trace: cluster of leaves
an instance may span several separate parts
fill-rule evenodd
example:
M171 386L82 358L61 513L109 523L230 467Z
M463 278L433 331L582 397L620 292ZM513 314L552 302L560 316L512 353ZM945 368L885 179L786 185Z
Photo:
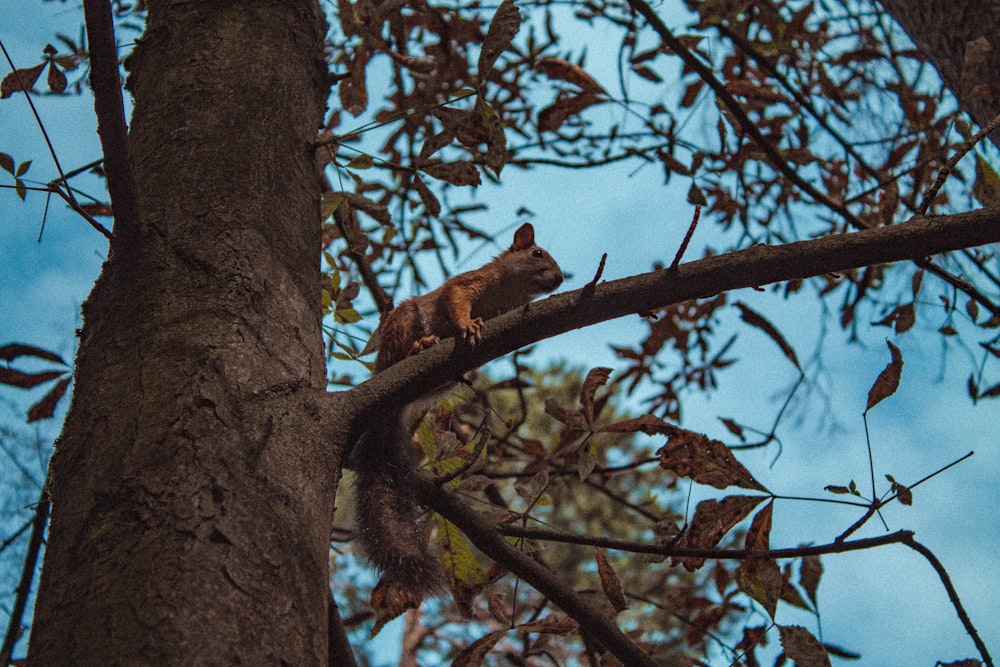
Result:
M29 389L48 383L54 383L44 397L34 404L27 413L27 422L51 418L60 400L65 394L72 380L72 373L60 356L52 352L34 346L21 344L7 344L0 347L0 359L6 363L0 367L0 384L23 389ZM11 366L11 362L20 357L32 358L56 364L62 368L37 372L25 372Z

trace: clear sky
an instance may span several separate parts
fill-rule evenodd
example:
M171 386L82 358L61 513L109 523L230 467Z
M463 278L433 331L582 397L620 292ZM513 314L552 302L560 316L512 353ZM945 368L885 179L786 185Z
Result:
M973 408L964 388L970 365L961 349L944 350L931 332L944 323L932 314L901 338L885 328L861 328L859 344L845 345L842 333L829 331L823 341L823 380L830 402L810 399L781 424L782 455L774 448L740 454L740 460L769 488L784 495L825 496L823 486L856 480L863 492L870 490L865 433L861 415L869 387L888 360L887 336L902 349L905 363L900 390L870 413L869 424L879 492L886 491L885 472L906 484L974 450L976 456L915 490L913 507L889 506L883 513L890 530L909 529L943 561L972 619L994 655L1000 653L1000 601L995 573L1000 534L994 512L1000 501L997 405L988 402ZM535 213L536 237L573 277L562 289L579 289L593 274L603 252L609 255L604 275L607 280L649 270L655 262L670 262L693 212L684 197L688 183L676 178L664 188L660 171L648 168L631 175L629 167L591 172L522 172L506 169L500 186L482 186L473 196L491 207L476 223L488 231L511 228L522 205ZM819 593L823 640L862 653L861 665L924 665L976 656L930 565L913 551L899 546L826 558ZM79 308L99 270L106 248L105 240L54 199L50 205L42 239L38 240L45 200L36 192L23 205L10 190L2 190L0 228L0 344L19 341L51 349L71 360L75 347L74 329L80 326ZM685 426L729 442L719 416L767 430L797 374L765 336L745 327L733 353L741 362L721 375L722 387L709 396L691 396L685 404ZM0 0L5 21L0 36L18 66L34 65L44 44L58 31L77 37L80 19L71 5ZM87 97L40 98L39 106L64 168L72 169L99 156L91 103ZM829 542L859 516L858 511L817 503L779 501L775 508L772 546ZM645 328L638 316L579 331L539 345L538 355L566 359L575 365L621 367L607 344L636 341ZM817 305L749 291L735 295L776 322L803 360L809 358L824 327ZM56 173L22 96L0 101L0 151L34 161L28 175L44 183ZM55 436L54 426L26 427L18 418L42 394L0 389L0 423L5 446L15 442L5 431L44 441ZM776 621L817 630L816 619L781 604ZM704 222L687 257L696 257L714 233ZM474 268L494 253L480 252L458 268ZM857 537L882 535L882 525L875 519ZM6 532L21 521L18 514L1 524ZM0 452L0 470L14 464ZM594 36L581 33L581 44ZM619 113L609 107L596 113Z

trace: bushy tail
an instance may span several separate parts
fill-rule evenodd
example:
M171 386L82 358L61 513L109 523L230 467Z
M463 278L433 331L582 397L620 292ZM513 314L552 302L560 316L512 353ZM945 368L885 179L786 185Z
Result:
M445 581L441 563L428 551L428 533L417 523L422 511L415 496L412 480L416 464L410 436L400 415L389 415L362 436L355 448L350 462L356 473L356 533L362 552L370 563L384 574L379 586L393 587L414 598L416 605L420 599L443 592Z

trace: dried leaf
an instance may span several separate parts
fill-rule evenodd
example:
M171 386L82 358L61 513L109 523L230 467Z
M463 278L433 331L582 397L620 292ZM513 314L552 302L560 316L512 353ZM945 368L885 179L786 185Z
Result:
M536 65L537 70L550 78L566 81L579 87L582 91L600 94L607 94L606 90L581 67L561 58L549 57L540 60Z
M472 162L462 160L450 162L434 164L420 167L420 170L434 178L447 182L453 185L470 185L477 186L481 183L479 171Z
M46 65L44 62L33 67L15 70L4 77L0 85L0 99L7 98L19 91L31 91L40 74Z
M799 583L815 606L817 603L817 591L820 579L823 572L823 568L819 556L807 556L802 559L802 563L800 567Z
M623 432L630 433L641 432L648 435L673 435L681 431L677 427L666 422L650 414L646 414L636 418L625 420L602 426L598 430L598 432Z
M27 416L28 423L44 419L51 418L59 401L65 393L71 381L72 377L66 377L55 385L51 391L40 401L31 407Z
M484 664L486 656L506 633L506 629L495 631L477 640L459 651L451 663L452 667L479 667Z
M553 104L538 113L538 132L557 131L570 117L579 113L588 107L605 101L602 97L593 93L586 92L571 96L560 96Z
M6 171L14 176L15 162L12 156L8 154L4 153L0 153L0 168Z
M431 114L440 120L445 129L464 146L468 148L473 148L488 141L489 134L484 123L484 118L481 112L468 109L454 109L447 107L438 107L431 110Z
M830 667L831 664L828 653L821 643L805 628L798 626L779 626L780 639L786 658L794 661L798 667Z
M708 549L715 547L728 531L748 516L750 512L767 497L761 496L734 495L725 497L720 501L711 499L700 502L696 508L695 514L683 535L676 543L677 547ZM681 559L686 570L695 571L705 563L705 558L689 557L682 559L674 558L674 563Z
M99 203L93 203L82 205L79 207L88 214L92 216L98 216L113 217L113 210L111 204Z
M441 211L441 206L438 199L426 184L419 174L415 174L413 184L428 215L435 218L439 216Z
M741 311L741 319L745 322L761 330L773 340L780 348L785 355L797 369L801 370L797 357L794 351L774 325L761 315L742 302L737 301L735 305Z
M61 357L55 353L34 346L22 344L8 344L0 347L0 358L9 362L20 356L31 356L59 363L65 365L65 363Z
M661 467L669 470L682 477L690 477L693 481L722 489L735 485L744 488L763 491L767 491L734 456L724 443L709 439L705 435L677 428L674 434L669 436L668 444L657 451Z
M37 373L26 373L9 368L0 367L0 384L23 388L31 388L43 383L65 375L65 371L49 371Z
M898 387L903 364L901 353L895 345L888 341L887 342L891 355L891 361L881 373L869 391L866 410L866 414L873 407L886 398L894 394Z
M496 61L500 54L509 47L520 27L522 19L520 12L512 0L503 0L498 7L491 21L480 52L477 67L480 80L484 81L490 78Z
M488 599L488 609L493 618L501 623L509 625L512 619L512 611L507 604L502 594L498 593L492 593Z
M602 550L595 548L595 558L597 563L599 576L603 591L617 613L628 609L629 605L624 592L624 588L622 582Z
M541 619L519 625L518 628L525 631L538 633L564 635L574 631L579 627L577 622L564 614L558 613L553 613Z
M594 423L594 399L597 388L606 384L613 369L603 367L599 367L589 371L584 381L581 391L580 401L583 409L582 411L588 427L593 431Z
M59 94L63 93L67 86L67 80L65 75L57 67L55 63L50 61L47 77L47 83L49 88L52 93Z
M783 578L779 567L775 559L767 557L752 557L745 560L737 570L736 577L739 587L762 606L773 619L783 586ZM769 537L772 520L773 500L754 516L745 539L745 545L748 550L766 551L770 548Z

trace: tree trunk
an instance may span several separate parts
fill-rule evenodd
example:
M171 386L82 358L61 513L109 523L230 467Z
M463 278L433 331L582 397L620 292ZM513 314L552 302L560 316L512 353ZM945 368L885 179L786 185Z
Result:
M310 147L322 120L327 92L322 54L325 23L314 0L197 3L149 0L147 28L130 61L129 87L135 102L130 140L140 219L134 228L118 226L104 270L85 306L73 402L51 466L52 521L32 631L29 662L34 665L308 665L326 660L329 528L337 465L328 448L319 448L315 420L299 411L274 410L281 400L326 387L319 290L319 184Z
M1000 0L882 0L882 4L903 28L931 64L937 69L945 84L959 99L963 109L967 111L978 125L985 126L1000 112ZM992 50L978 77L969 83L991 85L990 90L982 89L974 96L962 86L962 70L966 57L966 44L981 37L986 37L992 46ZM990 138L1000 146L1000 132L993 132Z

